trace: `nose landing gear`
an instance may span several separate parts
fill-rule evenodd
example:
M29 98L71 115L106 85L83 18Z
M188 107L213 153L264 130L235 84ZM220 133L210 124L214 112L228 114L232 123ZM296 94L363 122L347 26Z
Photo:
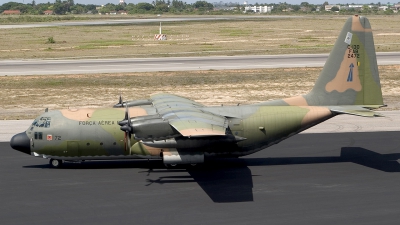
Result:
M62 160L52 159L50 159L49 163L51 167L56 168L60 168L62 166L63 162Z

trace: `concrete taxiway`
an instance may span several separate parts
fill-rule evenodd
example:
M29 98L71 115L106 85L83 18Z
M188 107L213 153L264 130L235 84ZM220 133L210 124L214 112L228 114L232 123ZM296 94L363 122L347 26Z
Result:
M234 159L210 161L207 165L196 168L165 169L159 161L110 161L86 162L82 164L66 164L63 169L50 169L46 160L30 156L11 149L8 143L0 143L0 220L2 224L133 224L304 224L398 224L400 208L400 190L398 186L400 179L400 132L361 132L357 133L313 134L299 134L272 147L241 159Z
M261 55L239 56L220 56L198 57L178 57L156 58L131 58L109 59L100 59L48 60L4 60L0 61L0 76L25 75L40 75L63 74L79 74L102 73L141 72L172 71L207 70L240 69L273 68L306 67L322 67L327 60L328 54L290 54L286 55ZM378 65L389 65L400 64L400 52L378 52L377 57Z

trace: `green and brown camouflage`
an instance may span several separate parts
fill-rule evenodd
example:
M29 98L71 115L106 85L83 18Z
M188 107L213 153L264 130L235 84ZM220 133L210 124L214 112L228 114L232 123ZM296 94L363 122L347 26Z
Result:
M248 105L208 107L185 98L170 94L154 94L149 99L124 102L120 101L114 108L74 110L70 109L46 112L34 120L26 132L15 135L11 141L11 146L15 149L38 157L49 158L54 162L62 162L59 160L87 160L136 158L141 159L161 159L166 164L188 164L203 163L206 157L238 157L250 154L266 148L339 114L348 114L369 117L380 116L371 110L383 106L382 94L371 27L367 18L359 16L352 16L346 22L313 89L306 95Z

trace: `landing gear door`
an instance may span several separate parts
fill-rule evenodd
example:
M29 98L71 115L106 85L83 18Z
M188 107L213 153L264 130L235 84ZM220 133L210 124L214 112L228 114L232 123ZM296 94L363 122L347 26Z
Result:
M33 152L35 145L34 144L34 140L32 137L30 140L31 151Z

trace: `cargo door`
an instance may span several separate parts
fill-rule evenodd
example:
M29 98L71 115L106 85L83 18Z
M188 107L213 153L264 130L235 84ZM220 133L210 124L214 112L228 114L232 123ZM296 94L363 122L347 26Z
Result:
M77 157L81 156L81 148L80 150L79 142L77 141L67 141L67 152L65 156L72 157Z

